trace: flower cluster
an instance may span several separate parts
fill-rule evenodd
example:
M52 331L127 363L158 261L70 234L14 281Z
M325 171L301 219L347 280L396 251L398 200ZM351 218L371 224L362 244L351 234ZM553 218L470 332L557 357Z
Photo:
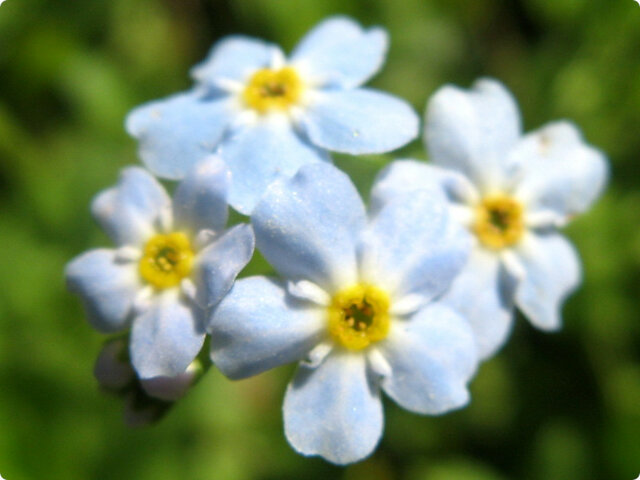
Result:
M436 92L428 104L424 137L433 165L411 160L396 161L380 172L372 202L382 204L400 194L422 189L427 185L438 186L446 193L452 214L466 229L474 244L469 261L442 300L464 315L472 325L482 359L490 356L506 341L512 322L514 306L518 307L535 327L545 330L555 330L561 327L560 309L563 299L580 284L581 276L580 263L574 248L558 231L574 216L587 210L603 189L607 178L607 164L603 153L586 144L575 126L568 122L554 122L530 134L522 135L517 105L509 92L495 80L481 79L468 92L448 85Z
M284 430L290 445L303 455L318 455L338 465L359 461L374 451L383 431L382 391L407 411L438 416L469 403L468 385L481 361L492 355L506 342L516 307L537 327L546 331L560 328L562 300L581 283L580 263L573 247L558 231L570 218L587 210L606 184L607 169L604 155L583 141L575 125L559 121L523 137L516 103L500 82L482 79L468 91L447 85L436 92L427 108L424 137L432 163L405 159L390 163L375 180L368 212L349 177L331 165L330 152L360 154L389 152L417 137L419 120L409 104L391 95L361 86L382 67L387 48L387 34L380 28L365 30L348 18L334 17L321 23L306 35L288 58L276 46L251 38L235 36L221 40L193 71L194 89L136 108L127 119L127 131L139 141L139 153L146 168L125 168L117 185L96 196L91 213L115 242L116 249L93 249L70 262L65 271L69 289L81 297L91 324L101 332L119 334L107 343L94 369L103 388L127 396L130 423L145 423L159 416L206 371L203 360L210 361L230 379L247 378L288 362L300 365L284 396ZM276 275L235 278L251 259L255 247L272 266ZM226 230L229 206L250 218ZM171 199L155 177L179 181ZM203 351L207 334L211 351Z

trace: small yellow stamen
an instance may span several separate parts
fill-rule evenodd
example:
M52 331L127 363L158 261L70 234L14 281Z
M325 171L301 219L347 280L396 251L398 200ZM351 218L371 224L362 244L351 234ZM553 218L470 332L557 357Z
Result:
M261 69L255 72L251 77L243 93L243 99L247 105L260 113L265 113L271 110L285 110L298 102L302 94L303 86L299 76L292 67L285 67L279 70Z
M390 317L389 313L390 301L388 294L375 286L359 284L340 291L333 298L328 310L329 333L335 342L350 350L361 350L373 343L384 339L388 334L390 326Z
M521 238L525 229L523 214L523 207L518 201L508 196L500 194L501 195L494 195L484 198L477 208L476 215L476 219L473 229L479 240L485 247L496 250L512 246L518 242Z
M142 278L155 287L161 289L178 285L180 281L191 273L194 255L189 239L184 233L176 232L168 234L158 234L152 237L145 245L143 256L139 262L139 271Z

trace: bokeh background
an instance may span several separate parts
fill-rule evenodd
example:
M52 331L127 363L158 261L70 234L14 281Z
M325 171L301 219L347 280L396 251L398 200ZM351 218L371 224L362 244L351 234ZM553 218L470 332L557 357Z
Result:
M633 480L640 472L640 190L640 6L630 0L94 0L7 0L0 8L0 475L9 480L178 479L267 480L300 479L393 480L606 479ZM580 125L588 141L609 153L613 171L609 188L593 210L566 229L584 258L585 284L564 306L565 328L552 336L533 330L520 316L509 344L481 368L472 385L473 400L466 409L438 418L413 415L386 401L386 433L376 453L367 461L343 469L295 454L284 440L280 407L284 389L294 367L284 367L249 380L231 383L214 369L157 425L136 430L123 426L121 401L102 394L92 376L93 361L104 339L86 324L78 300L65 292L62 272L66 261L84 250L109 243L89 216L88 205L93 194L115 182L119 168L137 162L135 144L123 131L123 118L134 105L189 88L188 68L203 58L214 40L237 31L271 40L289 49L318 20L335 13L350 14L365 25L380 24L388 27L392 41L387 64L371 84L408 99L420 112L433 91L447 81L467 87L477 76L490 75L503 80L519 100L527 130L554 119L568 118ZM366 194L375 174L392 156L336 159ZM420 140L400 153L425 159ZM258 261L249 267L250 274L268 269Z

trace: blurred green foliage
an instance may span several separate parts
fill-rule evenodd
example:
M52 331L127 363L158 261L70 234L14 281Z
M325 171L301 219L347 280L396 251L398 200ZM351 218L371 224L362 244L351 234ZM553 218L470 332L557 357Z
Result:
M332 478L350 480L489 480L634 479L640 472L640 186L640 7L631 0L191 0L7 0L0 8L0 238L3 256L0 272L0 474L9 480L177 479L271 480ZM478 76L488 75L503 79L519 100L527 130L554 119L569 118L581 126L588 141L608 152L613 166L610 188L591 213L573 223L567 233L577 245L584 261L584 287L565 304L565 330L552 336L534 330L519 317L509 344L481 369L472 386L473 402L461 411L437 418L415 416L386 401L386 433L376 453L368 461L343 469L293 453L282 433L280 403L293 367L285 367L249 380L231 383L214 370L156 427L133 430L122 425L120 402L100 394L90 371L103 338L87 326L78 301L65 292L62 275L65 262L82 251L109 243L90 218L88 205L93 194L113 183L121 166L137 162L134 142L123 132L123 117L133 106L189 87L188 68L204 57L212 42L226 34L240 32L272 40L288 49L317 21L336 12L352 15L364 24L382 24L390 30L392 42L386 67L372 84L408 99L419 111L436 88L447 82L468 86ZM340 158L336 161L366 192L377 170L392 157ZM426 158L418 140L400 154ZM266 269L259 260L248 269L252 274Z

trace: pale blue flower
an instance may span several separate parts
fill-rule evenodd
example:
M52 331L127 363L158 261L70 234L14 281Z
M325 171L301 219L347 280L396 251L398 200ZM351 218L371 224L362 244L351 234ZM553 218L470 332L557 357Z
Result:
M141 379L182 374L201 349L205 337L204 318L206 310L218 303L231 287L237 275L250 259L254 248L254 237L251 227L245 224L224 230L228 215L226 198L230 175L222 161L216 158L210 158L197 165L178 186L172 200L153 176L141 168L133 167L124 170L117 185L99 194L93 201L92 214L116 244L117 249L95 249L80 255L67 265L66 274L69 289L80 295L92 326L106 334L130 328L130 356L134 368Z
M163 178L178 179L204 156L216 151L229 166L233 179L228 202L242 213L249 214L267 186L281 175L291 177L303 164L330 161L327 151L360 154L386 152L402 146L417 136L419 120L410 106L402 100L379 91L360 87L381 68L386 54L388 41L386 32L378 27L365 30L347 17L333 17L322 22L304 37L287 59L279 47L254 38L233 36L222 39L213 47L207 59L191 71L196 84L192 90L138 107L126 118L127 131L138 140L141 159L153 173Z
M211 359L225 375L235 379L251 376L285 363L301 361L298 372L287 388L283 407L286 438L303 455L318 455L340 465L357 461L372 453L384 429L380 388L402 407L421 414L440 414L467 404L469 397L467 384L476 369L477 355L469 324L451 310L434 301L450 284L468 256L469 243L456 224L450 221L441 191L421 192L389 202L374 216L367 218L363 203L348 177L331 165L315 164L302 167L293 178L273 183L252 215L257 247L281 276L281 280L258 276L239 280L213 312L208 326L212 336Z
M472 322L482 358L490 356L506 341L512 324L514 307L518 307L535 327L550 331L561 327L561 303L581 283L581 266L575 249L557 230L574 216L587 210L603 189L607 179L607 163L603 153L585 143L576 127L567 121L556 122L523 136L517 106L510 93L497 81L483 78L468 91L452 86L441 87L429 102L426 115L425 138L433 166L411 160L394 162L381 173L372 200L378 207L395 196L427 187L441 186L447 193L455 218L467 228L476 243L468 263L443 300L458 310Z

